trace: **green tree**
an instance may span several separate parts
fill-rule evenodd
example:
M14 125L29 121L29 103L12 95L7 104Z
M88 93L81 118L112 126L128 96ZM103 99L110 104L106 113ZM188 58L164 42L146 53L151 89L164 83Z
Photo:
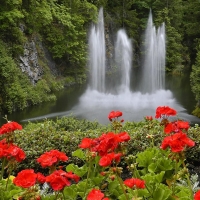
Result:
M30 34L39 32L44 26L49 25L51 24L53 20L52 13L52 8L54 4L54 0L41 0L43 1L37 0L23 0L22 7L23 13L25 17L26 31L26 33Z
M23 44L25 38L24 37L22 32L20 29L20 25L21 21L24 17L23 13L22 13L20 7L21 9L22 2L19 0L3 0L1 1L0 12L0 36L2 40L9 44L8 46L11 50L11 53L19 55L22 51L22 42Z
M85 1L81 1L79 0L75 1L71 1L62 1L58 3L54 3L51 9L53 21L50 26L44 26L41 32L45 39L47 45L54 58L63 61L64 60L65 65L73 68L82 70L86 63L87 37L87 31L92 20L94 20L97 14L97 10L95 6Z
M9 55L7 51L6 50L6 46L2 41L0 44L0 107L0 111L5 111L12 112L13 110L17 110L18 108L22 108L26 107L26 97L28 93L24 92L22 87L20 83L20 70L16 65L13 59ZM27 81L26 84L28 83Z
M191 87L193 93L194 93L196 101L197 101L196 109L193 112L193 114L199 117L200 117L200 40L197 41L198 44L196 50L197 48L197 55L195 60L195 64L193 65L192 66L192 71L190 75Z
M200 16L200 11L199 13L200 7L200 1L198 0L186 0L188 1L184 1L183 6L184 15L183 16L183 27L184 41L184 45L188 47L189 55L190 55L188 59L189 61L189 65L191 61L191 65L194 64L196 55L196 38L199 38L200 36L200 29L198 28L200 25L200 20L199 22Z

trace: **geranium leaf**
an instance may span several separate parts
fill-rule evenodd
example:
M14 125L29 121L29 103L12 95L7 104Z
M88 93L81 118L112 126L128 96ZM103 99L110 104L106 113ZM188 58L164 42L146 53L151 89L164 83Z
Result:
M154 173L156 171L157 165L156 163L152 163L148 166L148 170L150 173Z
M168 198L172 193L172 191L166 186L162 184L160 184L158 185L157 183L157 187L153 194L153 199L156 200L164 200L168 199Z
M102 177L96 177L92 178L92 182L93 181L95 185L99 185L102 181L104 179L103 175Z
M75 189L77 188L73 188L73 189L70 187L65 187L63 191L66 198L67 196L67 199L76 199L77 195L77 191Z
M75 150L77 151L72 152L72 156L78 157L79 158L83 160L85 160L85 153L80 149Z
M72 172L77 175L81 177L87 173L88 171L88 167L85 165L81 166L83 167L78 167L78 166L72 163L70 164L66 167L66 171L68 172Z
M77 166L76 165L72 163L72 164L67 165L66 170L68 172L72 172L77 171L75 170L79 167Z

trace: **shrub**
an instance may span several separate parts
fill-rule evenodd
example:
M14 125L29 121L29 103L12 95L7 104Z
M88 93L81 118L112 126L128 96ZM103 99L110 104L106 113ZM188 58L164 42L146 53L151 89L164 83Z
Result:
M97 122L91 122L84 119L80 120L72 116L70 117L63 117L56 120L46 120L42 122L36 123L30 122L24 126L23 130L19 132L16 136L16 141L19 146L25 151L27 156L24 162L20 163L18 167L16 172L22 169L29 168L33 168L39 171L43 172L44 170L36 163L36 159L44 152L48 151L52 149L57 149L65 152L70 157L69 161L76 164L80 165L81 161L75 157L71 157L71 153L76 150L82 138L87 137L95 138L102 134L112 130L112 125L102 125ZM121 127L121 131L127 131L131 137L131 140L127 143L128 147L128 153L134 155L140 152L153 145L158 146L161 142L163 138L162 134L163 130L163 126L160 126L160 122L157 120L146 120L144 117L144 120L139 122L127 122ZM194 165L198 161L200 154L199 144L200 142L199 131L200 133L200 127L197 125L193 127L190 127L188 131L188 135L192 140L197 141L195 147L189 149L186 155L188 162ZM124 166L125 164L124 160L122 159L121 165Z

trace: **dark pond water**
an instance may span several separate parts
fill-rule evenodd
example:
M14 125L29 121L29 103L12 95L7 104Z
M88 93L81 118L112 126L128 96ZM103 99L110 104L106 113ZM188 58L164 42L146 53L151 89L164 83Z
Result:
M200 123L200 119L193 116L191 113L195 106L195 98L191 91L189 79L187 75L183 76L166 77L166 86L165 90L159 91L153 95L142 94L138 92L125 91L118 95L108 94L102 94L88 89L86 85L72 87L59 92L57 95L57 101L43 104L7 115L9 120L16 121L22 124L24 124L30 121L40 121L48 118L51 119L55 119L59 117L72 115L81 119L84 118L93 121L97 121L103 124L108 124L109 120L107 119L108 113L112 110L121 110L123 113L123 119L126 121L139 121L148 115L155 116L155 109L159 106L170 106L178 111L178 117L188 121L193 124L196 123ZM5 121L1 115L0 124L2 125Z

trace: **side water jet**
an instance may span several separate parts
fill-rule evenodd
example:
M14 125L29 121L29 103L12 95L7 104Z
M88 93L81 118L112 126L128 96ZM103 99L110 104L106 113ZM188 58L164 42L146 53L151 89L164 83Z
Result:
M89 38L89 58L90 78L90 86L92 90L96 90L100 92L105 92L105 41L104 30L104 26L103 9L101 8L99 12L98 20L98 24L96 25L92 25Z
M145 33L144 50L143 49L144 55L144 63L142 67L142 76L140 84L141 92L146 93L153 93L161 89L165 89L165 67L166 47L165 24L163 23L156 31L156 29L153 23L152 14L150 10L147 26Z

